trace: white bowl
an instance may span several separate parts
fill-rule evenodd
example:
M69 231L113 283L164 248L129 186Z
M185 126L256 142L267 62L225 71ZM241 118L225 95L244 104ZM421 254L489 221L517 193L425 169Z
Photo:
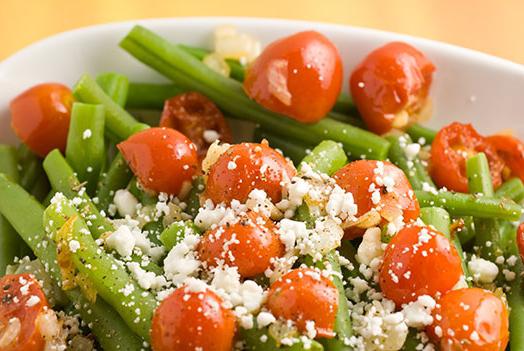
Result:
M95 74L107 71L115 71L125 74L135 81L164 81L162 77L131 57L118 46L119 41L136 23L141 24L176 42L205 47L210 47L213 29L220 25L229 24L237 26L240 31L248 33L261 40L264 44L282 36L301 30L314 29L328 36L338 47L344 61L346 84L351 69L372 49L386 42L397 40L406 41L426 53L437 67L434 84L431 93L434 105L434 115L429 124L438 127L454 121L471 122L483 133L491 133L512 127L520 137L524 137L523 109L521 104L524 100L524 66L478 52L438 42L375 30L321 23L268 19L238 18L182 18L141 20L88 27L56 35L31 45L0 63L0 142L15 142L9 123L8 105L10 100L24 89L41 82L54 81L72 85L83 72Z

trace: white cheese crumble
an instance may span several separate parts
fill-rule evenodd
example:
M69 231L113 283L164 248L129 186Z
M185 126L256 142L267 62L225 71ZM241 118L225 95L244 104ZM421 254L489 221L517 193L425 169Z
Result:
M173 247L167 256L164 260L164 268L166 277L174 282L177 286L185 282L188 278L196 275L202 263L197 259L197 255L195 251L197 245L201 237L191 234L184 237L182 241Z
M128 226L122 225L116 230L107 238L105 242L108 247L117 251L119 255L123 257L127 257L131 255L135 246L136 240Z
M135 215L137 211L137 206L139 202L136 198L131 192L126 189L120 189L115 192L113 200L114 203L118 212L122 217L131 216L131 217Z
M427 295L422 295L417 298L417 300L403 306L402 313L404 316L405 323L410 327L418 328L422 328L429 325L433 323L432 310L435 308L436 304L435 300L431 296Z
M79 248L80 250L80 243L76 240L70 240L68 244L69 249L72 253L76 253Z
M362 241L357 250L357 258L360 263L367 265L371 263L373 259L382 257L384 252L383 245L381 241L381 232L380 228L376 227L372 227L367 229L363 236Z
M492 283L496 278L499 272L499 270L496 264L490 261L480 258L473 256L468 263L468 267L472 275L475 282L480 283Z

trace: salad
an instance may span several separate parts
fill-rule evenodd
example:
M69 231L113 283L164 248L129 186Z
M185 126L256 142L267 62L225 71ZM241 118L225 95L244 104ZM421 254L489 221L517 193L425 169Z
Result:
M119 44L129 54L171 80L170 84L132 82L117 72L81 76L72 89L56 82L32 86L10 102L12 128L22 142L19 147L0 145L0 351L67 350L302 351L383 350L524 350L524 291L523 282L524 224L519 225L524 197L524 143L510 134L480 135L472 125L458 121L435 131L421 125L431 116L430 89L436 68L425 54L405 42L392 42L372 50L349 74L349 93L341 92L344 79L342 61L335 44L317 31L305 31L277 40L262 50L258 41L227 26L216 30L213 51L172 43L143 27L135 26ZM230 119L242 120L254 130L250 139L240 137L238 124L230 124Z

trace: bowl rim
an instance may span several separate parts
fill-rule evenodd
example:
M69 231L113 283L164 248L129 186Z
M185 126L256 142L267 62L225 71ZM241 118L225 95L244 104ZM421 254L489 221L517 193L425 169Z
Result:
M60 32L36 41L10 55L0 62L0 70L7 70L12 63L29 54L35 49L60 41L68 37L80 35L87 32L105 31L140 24L146 26L150 24L162 26L174 21L184 24L203 22L207 24L230 22L234 25L242 26L246 24L264 26L273 24L282 27L294 28L298 26L315 25L315 30L338 31L350 31L358 35L369 35L381 38L388 38L394 40L403 40L411 43L435 48L444 54L452 56L461 56L465 59L472 60L485 64L496 65L500 68L515 71L524 75L524 65L512 61L507 59L479 51L440 41L411 35L365 27L316 21L274 18L256 17L218 16L192 16L190 17L172 17L139 19L120 21L91 25Z

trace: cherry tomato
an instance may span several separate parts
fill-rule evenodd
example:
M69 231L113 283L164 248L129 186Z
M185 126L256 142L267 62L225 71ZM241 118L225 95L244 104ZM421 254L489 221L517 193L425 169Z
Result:
M522 261L523 260L524 262L524 223L521 223L518 228L517 231L517 242L519 253Z
M280 201L282 196L282 182L291 179L296 173L295 168L279 153L265 144L247 143L241 143L230 147L211 167L209 171L205 197L211 199L215 204L223 202L228 204L235 199L243 203L247 200L249 193L255 189L264 190L275 203Z
M468 193L468 183L465 164L467 159L479 152L484 152L488 160L493 184L496 189L502 182L502 172L504 164L493 146L483 137L469 124L462 124L455 122L439 130L432 144L431 151L431 160L429 169L432 177L439 187L445 187L451 190Z
M424 54L408 44L400 42L391 42L373 51L355 68L350 77L350 89L353 100L368 128L375 133L382 134L387 132L394 128L402 128L417 120L417 115L424 114L424 109L429 103L427 98L432 81L432 77L435 67Z
M178 195L185 182L191 182L192 178L199 168L199 164L195 145L185 136L179 132L169 128L150 128L137 133L133 135L117 146L120 151L143 186L147 189L157 192L164 192L169 194Z
M504 351L508 342L509 332L508 310L504 302L492 292L478 288L465 288L447 292L439 301L433 312L434 323L427 329L430 335L442 351L452 351L456 350L471 351Z
M336 172L333 176L338 185L346 191L352 193L358 209L357 216L359 217L364 215L373 209L377 210L386 221L392 221L401 214L405 223L406 222L417 219L420 211L419 205L410 184L403 171L394 165L385 161L361 160L351 162ZM351 230L346 231L346 237L351 239L362 234L363 230Z
M153 351L192 351L196 350L207 351L232 351L235 331L235 317L231 310L224 308L222 299L210 290L198 292L191 291L186 287L182 287L175 290L171 295L164 299L156 310L152 319L151 342Z
M284 320L290 320L294 321L299 331L306 332L306 322L311 321L315 322L315 327L318 337L332 338L335 335L333 331L338 307L338 292L332 281L313 269L305 268L299 268L289 272L272 284L268 293L267 307L275 317Z
M342 62L337 49L331 41L316 31L304 31L278 40L270 44L247 70L244 85L247 95L269 110L285 115L304 123L311 123L319 121L331 110L337 99L341 89L342 79Z
M0 279L0 351L39 351L44 349L45 341L38 326L38 318L43 315L49 306L45 296L38 282L30 274L19 274L15 275L6 275Z
M232 142L231 131L223 115L213 102L203 95L197 92L188 92L171 98L165 101L163 112L160 122L160 126L174 129L179 131L190 138L193 143L197 146L197 151L201 159L204 158L210 145L216 140L228 143Z
M65 150L70 119L70 115L73 101L73 96L71 90L67 87L61 84L55 83L46 83L37 85L25 91L13 99L10 104L11 118L11 126L19 138L37 155L44 157L51 151L56 148L65 153Z
M379 276L379 283L382 291L386 297L394 301L398 306L415 300L422 295L428 295L434 297L446 292L454 287L462 275L461 260L455 248L443 234L428 227L422 227L414 225L408 225L402 229L392 238L385 251L384 257Z
M220 226L207 232L199 243L199 251L201 260L207 262L212 267L221 261L230 266L238 267L239 274L244 278L256 276L263 273L266 269L270 267L272 258L281 257L284 253L284 247L278 235L275 231L274 223L268 218L255 212L248 212L246 216L240 219L237 223Z
M511 175L518 177L524 182L524 143L517 138L507 135L494 135L487 138L487 140L496 150L498 154L504 161L507 167L509 168Z

